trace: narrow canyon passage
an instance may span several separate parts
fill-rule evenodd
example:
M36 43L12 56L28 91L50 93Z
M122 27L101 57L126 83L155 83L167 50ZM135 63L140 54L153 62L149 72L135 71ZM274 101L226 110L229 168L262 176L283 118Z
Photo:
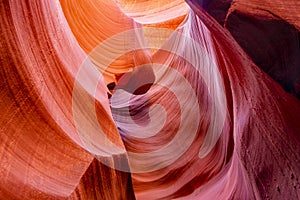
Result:
M0 2L1 21L0 54L1 71L0 128L0 199L196 199L300 199L300 113L299 88L300 82L299 15L300 5L298 1L240 0L213 1L181 0L154 1L138 0L71 0L20 1L4 0Z

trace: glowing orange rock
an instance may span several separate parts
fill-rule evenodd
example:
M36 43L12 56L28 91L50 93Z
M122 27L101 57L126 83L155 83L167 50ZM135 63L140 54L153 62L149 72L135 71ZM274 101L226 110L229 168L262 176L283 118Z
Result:
M300 195L299 184L300 103L295 97L287 93L273 80L253 63L229 32L203 10L199 1L188 0L188 5L181 0L171 1L141 1L109 0L95 1L73 0L28 2L3 0L0 4L0 45L1 78L0 123L0 199L7 199L224 199L298 199ZM230 10L238 9L251 14L257 4L267 12L275 13L298 29L298 3L294 1L288 2L285 7L292 7L290 13L284 13L274 5L286 5L279 1L275 1L273 6L253 1L234 1ZM109 100L106 93L110 90L114 90Z

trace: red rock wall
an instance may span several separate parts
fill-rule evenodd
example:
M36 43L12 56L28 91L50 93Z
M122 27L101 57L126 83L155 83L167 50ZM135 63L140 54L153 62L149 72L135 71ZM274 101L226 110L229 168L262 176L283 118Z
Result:
M0 199L214 199L300 199L299 177L300 173L300 122L299 81L299 1L210 1L182 0L174 1L78 1L18 1L2 0L0 4L0 66L0 109Z
M300 57L299 42L299 1L270 1L266 0L262 1L245 1L239 0L231 1L198 1L197 4L199 4L223 26L228 29L234 38L257 65L283 87L288 92L299 98Z

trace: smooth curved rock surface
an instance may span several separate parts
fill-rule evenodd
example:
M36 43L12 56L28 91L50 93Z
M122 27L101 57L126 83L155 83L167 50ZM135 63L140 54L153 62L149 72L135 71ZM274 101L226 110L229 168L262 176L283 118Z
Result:
M240 0L212 1L204 1L198 1L198 3L223 26L228 29L236 40L255 63L283 87L288 92L300 99L300 89L299 85L300 69L299 30L299 18L300 16L298 11L300 6L299 1L290 1L286 2L280 1L270 1L266 0L260 1L253 0L249 1Z
M298 95L298 74L299 46L295 45L299 27L299 6L297 1L284 2L277 0L271 5L269 1L211 1L181 0L171 1L92 0L18 1L3 0L0 4L0 43L1 83L0 106L2 113L0 117L0 199L204 199L300 199L300 172L300 101L288 92ZM277 31L279 35L270 35L270 31ZM265 59L266 55L270 55L275 59ZM259 32L257 37L250 36ZM258 43L251 42L260 39ZM263 48L267 51L256 50ZM233 26L238 22L240 26Z

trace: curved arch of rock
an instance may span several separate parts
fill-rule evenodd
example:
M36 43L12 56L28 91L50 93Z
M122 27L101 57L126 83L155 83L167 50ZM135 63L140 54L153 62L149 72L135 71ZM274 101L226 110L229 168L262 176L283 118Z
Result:
M223 9L214 1L210 4L206 1L186 0L167 1L99 0L74 0L16 1L4 0L0 2L1 25L0 42L1 73L0 126L0 199L229 199L300 199L300 177L300 101L286 91L256 64L246 48L239 43L236 33L226 26L222 27L222 18L228 21L231 13L237 10L250 15L254 13L267 19L276 16L299 31L299 2L291 0L287 3L277 0L272 4L267 1L223 1L232 3L220 12L228 15L215 16L211 9Z

